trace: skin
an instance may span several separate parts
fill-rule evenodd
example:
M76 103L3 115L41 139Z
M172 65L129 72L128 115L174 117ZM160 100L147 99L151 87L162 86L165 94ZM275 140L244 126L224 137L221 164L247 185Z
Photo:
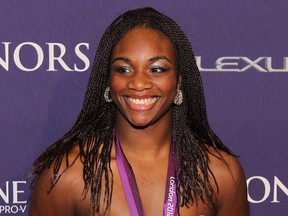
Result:
M172 105L177 89L181 89L181 78L177 76L177 63L173 47L169 39L159 32L150 28L138 27L127 32L113 50L111 61L110 80L111 96L117 108L116 117L116 132L125 155L133 169L145 212L147 216L162 215L163 202L164 198L172 127ZM52 169L45 170L41 175L33 192L30 208L29 216L44 215L84 215L92 215L92 210L90 206L90 194L83 198L84 182L82 176L83 165L77 155L79 151L78 146L69 154L69 161L76 160L74 165L65 172L48 196L46 192L49 188ZM224 159L220 159L212 154L219 155L210 147L209 151L213 154L207 153L210 160L210 167L215 176L219 188L218 192L215 184L212 183L216 192L215 196L216 210L210 207L199 200L198 204L180 208L180 215L195 216L203 215L208 216L229 216L233 215L242 216L248 215L247 195L245 177L241 166L236 158L224 152L220 152ZM111 167L113 174L113 191L110 215L130 215L116 163L114 146L111 153ZM65 169L65 162L63 162L59 173Z

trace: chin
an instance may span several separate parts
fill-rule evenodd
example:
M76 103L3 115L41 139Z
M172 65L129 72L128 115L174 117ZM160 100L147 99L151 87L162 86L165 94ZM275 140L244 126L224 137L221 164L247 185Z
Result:
M133 120L129 121L129 124L133 127L139 129L144 129L152 125L153 123L152 121L144 120Z

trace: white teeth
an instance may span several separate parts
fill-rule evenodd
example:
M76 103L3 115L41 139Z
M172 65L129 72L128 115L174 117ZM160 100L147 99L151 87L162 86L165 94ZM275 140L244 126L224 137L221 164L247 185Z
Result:
M127 98L128 101L135 104L140 105L149 105L153 103L157 100L157 97L153 97L153 98L137 99L131 98Z

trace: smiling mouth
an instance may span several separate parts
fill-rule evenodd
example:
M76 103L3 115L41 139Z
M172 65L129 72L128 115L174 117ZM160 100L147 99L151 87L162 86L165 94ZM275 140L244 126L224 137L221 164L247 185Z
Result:
M150 105L154 103L158 98L159 97L154 97L142 99L127 97L126 96L127 101L133 104L138 105Z

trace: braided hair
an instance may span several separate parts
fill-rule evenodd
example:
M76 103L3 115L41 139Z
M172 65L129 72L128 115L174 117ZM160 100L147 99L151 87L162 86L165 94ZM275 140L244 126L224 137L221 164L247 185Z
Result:
M140 26L155 29L161 32L169 38L173 45L177 59L178 73L182 79L183 104L179 106L173 106L173 141L178 157L179 168L177 172L177 189L178 207L197 203L198 198L213 205L213 196L215 192L212 187L211 181L215 180L214 176L209 167L209 160L207 154L209 146L213 146L217 151L221 150L231 154L230 150L226 147L210 128L207 118L205 101L202 83L191 46L187 38L175 21L152 8L143 8L128 11L116 18L103 34L95 57L82 109L73 127L64 136L49 147L34 163L31 172L35 177L33 183L37 179L43 170L52 167L54 174L51 180L51 191L63 173L58 173L63 159L68 161L68 154L78 145L80 150L78 155L83 163L84 195L90 190L91 194L91 203L94 213L100 213L100 195L104 194L103 204L105 214L110 210L113 186L113 174L110 166L111 152L113 141L113 129L115 125L115 104L105 102L103 95L108 84L110 65L110 56L114 47L118 43L125 33L135 27ZM67 163L64 172L74 163Z

